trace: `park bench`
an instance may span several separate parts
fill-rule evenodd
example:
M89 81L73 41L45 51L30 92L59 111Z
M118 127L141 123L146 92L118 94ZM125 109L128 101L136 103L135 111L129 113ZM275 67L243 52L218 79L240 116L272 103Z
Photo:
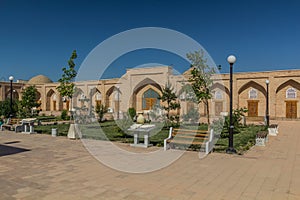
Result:
M23 120L16 118L8 118L7 122L1 125L1 130L7 129L8 130L15 130L17 132L22 131L21 128L22 130L22 125L21 121Z
M164 149L165 151L170 148L174 148L176 146L181 147L181 146L189 148L192 147L201 147L199 150L204 149L205 153L207 154L212 150L213 146L214 133L212 128L210 131L202 130L179 129L178 129L171 127L169 131L169 136L164 141Z

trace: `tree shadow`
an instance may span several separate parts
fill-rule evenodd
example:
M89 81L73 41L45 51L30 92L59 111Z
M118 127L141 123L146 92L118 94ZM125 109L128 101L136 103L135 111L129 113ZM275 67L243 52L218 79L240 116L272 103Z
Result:
M0 144L0 157L10 155L24 152L29 151L31 150L23 148L22 148L10 146ZM12 142L5 143L8 144L17 143L20 141L14 141Z

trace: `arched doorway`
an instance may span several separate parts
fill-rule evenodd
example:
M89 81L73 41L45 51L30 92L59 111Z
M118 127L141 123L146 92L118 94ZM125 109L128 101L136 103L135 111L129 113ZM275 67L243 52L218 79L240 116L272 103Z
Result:
M58 101L58 97L56 93L55 93L53 89L50 89L47 94L46 109L46 111L56 111L58 106L57 107Z
M291 79L278 86L276 90L276 113L277 117L283 117L292 119L297 118L298 118L299 108L299 99L300 83L292 79Z

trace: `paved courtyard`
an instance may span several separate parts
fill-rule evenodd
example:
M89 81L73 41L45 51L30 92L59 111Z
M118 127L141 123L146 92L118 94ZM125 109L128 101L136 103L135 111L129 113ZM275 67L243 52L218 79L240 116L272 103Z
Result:
M216 199L270 199L274 200L295 199L300 199L300 122L280 121L279 136L271 137L266 147L253 147L249 152L242 156L213 153L200 161L196 152L187 152L170 166L154 172L141 174L133 174L117 171L107 167L90 155L79 140L69 140L63 137L52 137L48 135L29 135L0 131L0 199L93 199L198 199ZM133 149L133 151L145 151ZM122 146L129 149L132 147Z

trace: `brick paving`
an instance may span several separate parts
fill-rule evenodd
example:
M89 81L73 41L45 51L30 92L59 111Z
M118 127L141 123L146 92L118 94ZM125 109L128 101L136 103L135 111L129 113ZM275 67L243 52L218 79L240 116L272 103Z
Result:
M180 200L189 199L199 200L204 199L235 199L239 200L254 199L270 199L274 200L295 199L300 199L300 122L280 121L279 136L271 137L266 147L254 147L243 156L212 153L205 158L200 160L197 152L187 152L179 159L169 166L155 172L140 174L133 174L117 171L105 166L90 155L79 140L69 140L63 137L52 137L48 135L28 135L4 131L0 132L0 199L73 199L124 199L128 200L135 199L176 199ZM132 148L122 145L126 149ZM131 149L135 151L145 151L141 150Z

